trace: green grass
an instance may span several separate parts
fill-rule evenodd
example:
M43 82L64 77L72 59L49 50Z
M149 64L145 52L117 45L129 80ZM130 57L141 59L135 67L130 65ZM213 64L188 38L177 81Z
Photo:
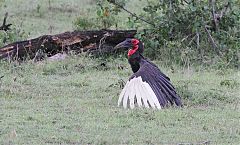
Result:
M156 62L162 69L166 73L170 76L182 97L185 105L183 109L171 108L157 111L142 109L126 110L121 107L117 107L117 101L121 88L122 80L126 81L132 73L126 59L121 58L95 59L82 56L80 57L72 56L63 61L55 62L45 61L37 63L27 62L23 64L1 62L0 67L1 71L0 76L4 76L0 81L0 143L3 144L162 144L197 143L206 141L210 141L210 144L240 144L240 131L239 127L240 122L239 91L239 83L240 85L239 73L232 70L224 71L204 71L200 69L191 70L187 70L176 67L174 73L169 68L161 66L161 62ZM100 66L104 62L106 66ZM122 71L119 66L123 67Z
M12 28L16 28L18 31L26 33L28 38L32 38L48 34L56 34L74 30L73 22L80 16L85 16L89 17L96 16L96 0L52 0L49 7L49 0L5 0L5 1L0 8L0 20L2 20L6 12L10 13L7 22L13 24ZM142 0L132 0L128 2L126 7L131 9L133 12L140 13L140 9L135 9L138 7L143 7L145 2ZM129 15L125 12L119 13L119 19L121 19L118 24L122 29L126 27L127 18ZM134 9L131 8L134 7Z
M5 5L1 9L1 18L3 18L4 13L7 12L9 13L8 23L13 23L13 27L16 27L22 31L29 33L29 37L35 37L46 34L54 34L72 30L72 23L77 16L83 14L87 9L91 7L91 1L85 0L71 0L67 1L63 0L51 0L51 9L49 6L48 0L16 0L18 1L12 0L6 0L3 5Z
M38 63L34 63L30 61L20 64L14 62L10 63L4 62L0 62L0 144L113 144L159 144L200 143L208 141L212 144L240 144L240 131L239 127L240 121L240 90L240 72L235 70L214 70L203 68L197 68L185 69L178 67L169 68L164 66L162 62L155 62L171 79L177 90L182 97L184 104L184 108L179 109L175 108L170 108L159 111L142 109L126 110L121 107L117 107L117 100L123 84L123 79L125 82L132 73L126 59L121 57L104 59L94 59L83 56L71 56L65 60L57 62L43 61ZM31 38L46 34L55 34L73 30L73 22L79 15L95 15L94 8L94 0L53 0L49 9L48 0L6 0L0 10L0 18L3 18L5 12L9 13L8 22L13 23L13 27L28 34L27 38ZM144 1L132 0L128 3L127 8L134 12L139 14L136 8L144 6ZM127 14L123 12L119 17L123 19L119 22L119 26L123 26L127 19ZM106 63L106 66L101 66L102 63Z

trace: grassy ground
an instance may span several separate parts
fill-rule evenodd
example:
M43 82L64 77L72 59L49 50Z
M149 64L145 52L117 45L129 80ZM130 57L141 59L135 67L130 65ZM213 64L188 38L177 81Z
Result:
M155 61L171 79L184 101L185 107L181 109L171 108L159 111L141 109L127 110L117 107L117 102L118 96L121 90L122 80L126 81L132 73L126 59L122 58L94 59L83 56L72 56L63 61L55 62L44 61L39 63L27 62L20 65L15 63L0 62L0 144L160 144L197 143L210 142L210 144L240 144L240 107L239 103L240 95L240 72L235 70L205 70L205 68L197 68L188 70L177 67L169 68L163 66L161 62ZM9 13L9 22L13 23L15 28L27 33L29 38L45 34L54 34L73 30L72 22L77 16L86 14L87 9L91 7L94 0L51 0L51 9L47 0L6 0L0 10L0 16L2 19L5 12ZM129 6L132 11L137 11L136 6L142 6L143 1L131 0ZM106 63L106 66L102 66L101 63Z
M9 13L9 22L13 23L15 27L27 33L28 33L29 37L36 37L45 34L52 34L61 33L65 31L72 31L72 23L77 16L85 13L86 9L91 7L91 1L83 0L71 0L67 1L63 0L55 1L57 0L50 0L50 6L49 4L49 0L16 0L18 1L12 0L6 0L3 5L1 9L1 17L3 18L4 13L7 12Z
M54 34L61 33L67 31L72 31L74 28L73 22L75 21L78 16L87 16L92 17L90 16L96 15L95 7L96 1L94 0L50 0L50 5L48 0L5 0L5 1L0 8L0 19L3 18L5 13L8 12L9 14L8 22L15 24L12 26L22 32L25 32L29 38L37 37L41 35L48 34ZM132 0L127 4L127 8L131 8L132 12L139 12L140 9L136 9L143 7L144 1L142 0ZM118 16L121 18L125 18L117 24L122 28L124 24L127 20L128 14L123 12Z
M1 144L89 144L167 144L190 143L198 143L208 141L212 144L240 144L240 128L239 130L240 119L239 94L240 74L230 70L226 72L219 71L187 70L176 68L173 72L170 68L161 67L163 71L169 75L183 98L185 107L181 109L171 108L160 111L147 110L143 109L127 110L117 107L117 101L122 80L126 81L131 72L126 59L118 58L105 60L101 59L93 59L83 56L79 57L71 57L64 61L56 62L43 61L37 64L29 62L20 65L12 63L11 64L3 63L0 66L1 71L0 75L4 76L0 82L0 140ZM107 66L100 66L103 62ZM155 62L160 66L160 62Z

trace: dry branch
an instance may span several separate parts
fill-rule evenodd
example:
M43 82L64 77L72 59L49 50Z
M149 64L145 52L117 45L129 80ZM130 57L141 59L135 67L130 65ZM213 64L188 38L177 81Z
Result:
M219 29L219 23L222 18L226 13L230 5L230 2L227 2L221 10L217 11L216 8L216 0L209 0L209 7L213 8L212 9L211 13L213 20L212 19L213 23L213 26L215 31L218 31Z
M136 34L136 30L97 30L95 31L80 31L66 32L61 34L53 35L44 35L37 38L13 43L0 48L0 59L14 59L18 60L21 59L30 58L28 59L38 58L41 53L42 52L48 56L52 56L59 52L68 52L70 49L78 53L84 52L88 52L93 54L106 53L114 52L113 48L115 45L127 38L132 38Z
M128 10L116 2L114 1L116 0L109 0L107 1L113 4L122 9L128 13L132 16L144 22L153 26L154 28L155 26L155 24L148 21L138 16L134 13Z
M217 32L218 30L218 21L216 17L216 13L215 10L216 12L215 7L215 0L209 0L210 6L211 8L212 6L212 13L211 11L212 15L214 24L214 28Z
M2 26L0 26L0 30L6 31L10 30L10 26L13 24L6 24L6 20L8 16L8 13L5 13L5 14Z
M216 43L214 39L210 33L207 27L209 26L205 25L204 28L212 45L216 53L218 53L218 49L217 51L218 48L218 45Z

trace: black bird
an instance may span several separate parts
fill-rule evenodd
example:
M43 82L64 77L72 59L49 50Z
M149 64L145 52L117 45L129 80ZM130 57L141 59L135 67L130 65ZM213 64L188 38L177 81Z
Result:
M137 103L139 107L154 108L161 109L170 105L182 106L181 98L176 92L174 86L170 83L170 79L164 74L160 70L155 64L144 58L142 54L144 49L143 43L137 39L133 39L127 38L126 40L118 44L114 49L125 48L130 48L128 52L128 60L134 73L128 80L119 97L118 106L123 105L124 108L130 107L132 109L134 108L136 103Z

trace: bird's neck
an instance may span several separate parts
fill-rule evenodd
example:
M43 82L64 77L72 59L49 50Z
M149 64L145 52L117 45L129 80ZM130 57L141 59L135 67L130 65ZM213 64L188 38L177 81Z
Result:
M141 54L137 57L133 58L129 58L129 63L132 69L132 70L134 73L138 71L141 65L141 63L144 59L144 58Z

